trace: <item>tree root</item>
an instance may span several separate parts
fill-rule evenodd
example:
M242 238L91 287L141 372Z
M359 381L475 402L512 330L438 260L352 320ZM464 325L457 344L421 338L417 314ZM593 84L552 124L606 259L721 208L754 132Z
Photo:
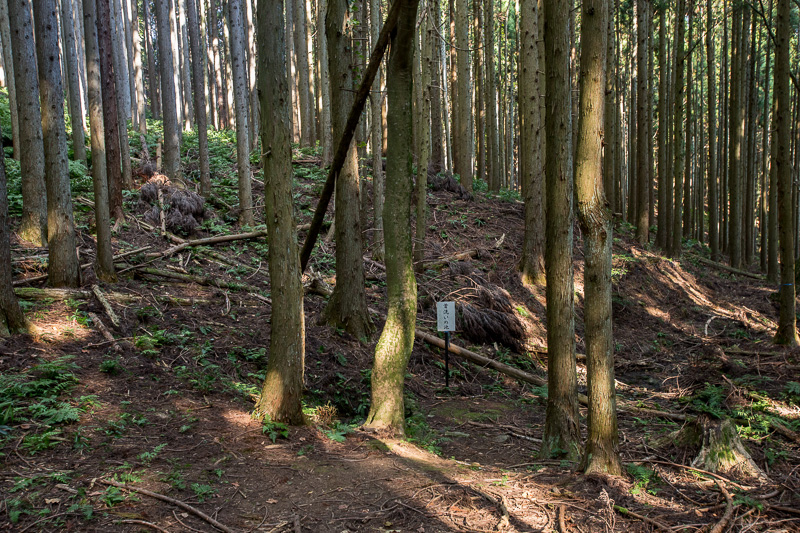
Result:
M732 517L736 507L733 502L733 498L727 490L722 482L718 480L715 480L717 485L720 489L726 500L727 504L726 509L722 517L712 528L709 533L722 533L722 532Z

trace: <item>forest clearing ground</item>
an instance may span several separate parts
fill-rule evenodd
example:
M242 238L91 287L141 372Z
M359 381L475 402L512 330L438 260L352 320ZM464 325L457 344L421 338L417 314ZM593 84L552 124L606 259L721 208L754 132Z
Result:
M38 300L25 303L28 315L41 330L37 338L17 337L0 343L0 506L0 531L145 531L152 524L168 531L213 531L212 525L171 504L100 483L107 478L182 500L236 531L559 531L561 520L569 531L650 531L657 526L614 511L614 504L679 531L695 531L719 522L727 508L727 498L711 477L677 465L689 465L697 450L677 446L669 436L681 425L667 419L625 412L620 415L621 450L630 478L608 479L578 475L574 464L535 458L544 417L544 390L451 357L452 386L444 391L442 351L416 343L408 371L407 441L387 440L356 428L368 408L371 359L377 336L365 343L318 323L325 299L313 294L306 295L306 402L313 425L297 429L253 421L249 415L262 378L269 346L267 246L262 238L214 245L215 256L191 247L164 258L153 258L149 268L250 285L246 291L182 282L133 269L105 290L134 296L135 301L111 302L123 325L114 331L122 350L116 353L87 318L90 311L110 325L97 299ZM688 415L703 413L734 418L754 459L772 480L762 487L743 478L724 483L736 506L729 526L735 531L800 531L800 443L776 432L776 423L800 432L798 353L770 345L778 309L767 284L693 263L689 254L678 264L634 245L629 225L620 223L614 245L614 317L618 395L630 404ZM445 191L430 191L426 259L432 261L477 249L476 257L428 269L419 276L420 328L435 329L435 301L454 300L491 326L487 308L522 326L523 337L500 340L461 331L453 342L541 376L546 365L544 289L522 287L516 272L522 234L522 206L512 195L490 196L479 192L471 203ZM116 236L115 252L150 246L149 252L167 249L171 244L136 223L145 210L132 195L126 209L133 215ZM321 184L312 162L296 166L298 223L307 223ZM334 245L322 241L311 260L315 275L334 283ZM381 269L367 261L369 306L385 311L385 286ZM206 221L197 237L244 231L232 226L236 216L223 209ZM576 236L576 300L578 353L582 353L582 250ZM16 266L30 277L41 270L40 252L16 246ZM223 202L235 206L235 200L219 181L215 190ZM84 231L82 255L91 257L93 242ZM149 260L137 255L125 259L132 267ZM263 186L254 180L255 197L263 197ZM261 201L256 204L256 220L263 219ZM176 297L199 303L176 306ZM89 210L78 216L88 227Z

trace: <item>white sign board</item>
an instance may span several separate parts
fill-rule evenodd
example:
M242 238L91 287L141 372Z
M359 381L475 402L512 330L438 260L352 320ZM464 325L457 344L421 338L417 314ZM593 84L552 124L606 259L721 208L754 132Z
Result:
M455 317L456 315L455 302L437 302L437 329L441 332L450 332L455 331Z

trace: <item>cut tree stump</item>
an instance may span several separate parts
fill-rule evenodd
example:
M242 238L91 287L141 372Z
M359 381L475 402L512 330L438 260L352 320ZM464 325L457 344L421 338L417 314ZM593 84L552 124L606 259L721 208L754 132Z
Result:
M745 446L739 438L734 421L730 419L716 419L706 414L702 414L679 431L679 439L688 444L701 444L700 452L692 463L693 467L741 478L754 478L760 480L767 480L767 476L753 460Z

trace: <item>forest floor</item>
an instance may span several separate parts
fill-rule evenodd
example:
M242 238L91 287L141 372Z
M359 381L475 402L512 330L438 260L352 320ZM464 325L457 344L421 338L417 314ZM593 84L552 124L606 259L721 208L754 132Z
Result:
M150 246L119 261L132 267L117 284L101 286L121 324L114 328L105 308L88 292L23 301L39 333L0 341L0 531L217 531L210 521L236 532L630 531L740 531L800 531L800 352L771 345L778 312L774 286L699 263L705 247L688 241L681 261L670 261L653 248L634 245L630 226L620 222L615 229L613 294L617 391L624 408L620 413L621 453L627 470L626 477L583 476L569 461L536 459L544 419L546 390L450 356L451 385L444 388L443 351L416 341L407 376L407 440L392 440L359 429L368 408L371 358L383 322L375 315L376 334L359 340L319 322L325 298L310 292L306 297L306 404L310 425L296 429L250 419L270 346L268 248L264 237L152 256L174 245L141 223L148 209L134 192L126 197L128 220L114 236L115 254ZM516 272L523 231L523 206L513 194L491 195L479 191L471 202L451 192L430 190L426 256L431 262L474 251L419 274L419 328L435 332L435 301L456 300L468 326L461 325L452 342L543 377L546 365L544 288L524 288ZM676 444L675 433L686 418L701 414L736 419L739 434L764 476L759 481L732 473L713 475L689 467L699 449ZM217 200L191 239L242 232L223 204L235 205L235 173L215 176ZM324 177L309 154L296 153L296 201L299 223L308 222ZM14 243L16 279L44 273L42 251ZM582 241L576 227L575 254L577 352L583 353ZM377 263L367 260L369 306L381 311L386 309L385 276ZM334 245L321 241L312 259L313 275L334 283ZM83 259L93 256L91 209L78 202ZM263 220L263 185L254 181L258 220ZM99 318L118 340L109 343L89 314ZM164 273L204 276L192 282L164 277ZM585 365L578 361L580 388L585 392ZM168 497L170 502L139 492L140 488ZM87 291L93 283L91 269L84 269Z

